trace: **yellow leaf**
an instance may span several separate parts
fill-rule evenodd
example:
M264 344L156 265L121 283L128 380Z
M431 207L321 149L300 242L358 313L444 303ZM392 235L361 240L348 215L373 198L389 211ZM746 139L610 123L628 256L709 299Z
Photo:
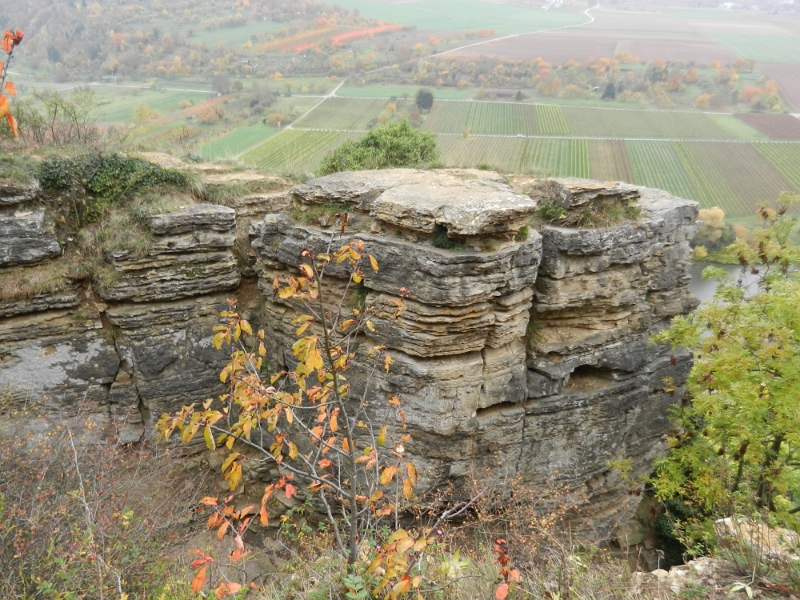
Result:
M375 328L371 321L367 320L365 323L366 327L371 331L374 332L375 330Z
M383 446L385 443L386 439L387 427L385 426L381 428L377 441L378 446Z
M410 480L406 478L403 481L403 495L407 500L411 500L413 496L413 488Z
M380 485L386 485L393 480L396 471L396 466L387 466L381 474L380 479Z
M373 271L378 272L379 270L379 266L376 260L372 255L368 255L371 267Z
M242 469L241 464L235 463L232 467L228 479L229 488L231 491L235 491L241 479L242 473Z
M216 444L213 435L211 431L210 425L206 424L204 431L204 437L207 447L212 451L216 450Z
M294 443L290 442L289 445L289 457L294 460L298 457L299 453L297 446Z
M296 336L300 336L307 330L310 325L310 323L305 323L299 327L296 331Z
M252 335L252 329L248 321L244 320L243 319L240 323L241 325L241 329L246 333L249 335Z
M413 487L416 487L417 483L417 475L416 468L412 462L405 463L407 473Z
M391 364L393 363L393 360L390 355L389 357L388 354L385 358L385 371L388 373L390 369Z

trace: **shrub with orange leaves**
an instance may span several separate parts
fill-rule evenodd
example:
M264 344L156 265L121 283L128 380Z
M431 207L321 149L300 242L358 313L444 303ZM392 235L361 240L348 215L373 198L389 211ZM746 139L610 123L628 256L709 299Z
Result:
M15 137L19 137L18 128L16 120L10 111L10 99L2 92L5 92L12 96L17 96L16 86L11 82L7 80L8 71L13 55L14 49L22 42L24 35L22 31L5 30L2 45L2 50L7 53L5 60L0 63L0 118L5 117Z
M397 298L350 309L344 298L329 303L327 286L322 285L327 271L345 275L344 284L349 291L357 288L365 278L361 268L379 271L377 260L364 251L364 243L353 239L332 252L347 226L347 212L335 216L341 230L331 237L324 251L305 250L296 276L274 278L274 295L287 304L305 310L292 321L297 339L291 350L297 366L266 379L262 373L266 352L264 331L256 331L235 311L235 300L221 315L223 323L216 328L212 343L216 349L228 348L230 359L219 377L228 387L226 395L161 416L157 426L162 440L177 432L184 443L201 436L210 451L228 455L220 467L232 495L223 500L208 496L200 503L213 510L207 526L217 531L218 540L232 535L239 554L229 556L233 563L246 554L242 540L253 523L269 524L268 504L274 497L302 495L324 513L338 550L351 568L359 561L361 541L388 521L394 522L394 532L367 557L367 574L381 577L374 591L393 599L419 591L423 578L409 574L433 539L431 529L413 532L397 528L398 514L411 504L419 478L415 465L406 455L405 447L409 442L404 414L395 395L383 402L352 391L346 373L356 357L353 347L357 335L377 331L372 319L392 321L401 315L408 291L400 288ZM280 469L281 479L266 486L260 503L236 510L231 503L251 464L265 461ZM380 341L367 352L366 367L371 373L390 370L393 361ZM197 592L206 585L206 568L213 560L203 555L193 563L196 573L191 587ZM218 589L218 598L228 594L227 588ZM306 488L301 494L295 483Z

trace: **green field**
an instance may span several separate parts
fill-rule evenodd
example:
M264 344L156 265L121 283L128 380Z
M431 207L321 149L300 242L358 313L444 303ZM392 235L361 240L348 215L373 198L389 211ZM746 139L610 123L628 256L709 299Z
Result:
M239 159L248 165L252 165L264 170L276 173L299 172L306 172L315 170L325 154L347 140L358 136L358 134L352 134L332 132L305 131L292 129L270 138L265 142L242 155Z
M787 63L800 64L800 36L753 34L718 34L709 36L728 47L738 56L750 58L763 62Z
M752 214L761 204L783 191L800 191L800 143L772 142L679 141L661 140L596 140L560 138L441 134L438 138L442 162L445 166L490 168L506 172L559 177L571 176L604 180L618 180L666 190L678 196L698 200L703 207L721 206L731 217L745 217ZM313 131L293 129L274 136L241 157L244 162L277 172L314 171L324 155L347 139L357 138L360 134L329 131Z
M277 133L278 129L270 125L258 124L247 127L240 128L216 138L201 146L200 153L205 159L217 160L222 159L230 159L255 146Z
M310 129L353 130L365 130L369 122L377 118L389 102L382 99L365 99L357 98L347 99L334 97L327 100L311 112L297 121L295 126Z
M522 7L504 3L501 8L494 4L477 0L423 0L407 3L379 3L368 0L337 0L336 4L349 9L358 9L362 15L398 24L416 27L421 30L444 31L473 31L483 29L493 29L499 33L517 33L551 29L582 23L588 20L582 13L566 13L554 10L544 11L537 7Z
M416 85L401 85L383 84L385 85L343 86L337 91L336 95L343 97L369 97L388 98L392 97L399 98L407 97L413 99L420 87ZM475 88L470 87L460 88L443 87L435 89L435 96L440 99L466 99L475 93Z

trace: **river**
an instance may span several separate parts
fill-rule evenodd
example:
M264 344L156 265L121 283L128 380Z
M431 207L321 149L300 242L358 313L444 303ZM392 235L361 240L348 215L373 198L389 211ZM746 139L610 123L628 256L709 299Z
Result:
M741 272L741 267L738 265L726 265L694 260L690 269L691 279L689 288L693 295L702 301L706 301L712 299L717 287L720 284L715 280L703 280L702 273L705 268L709 266L715 266L723 269L728 273L732 280L738 278ZM745 283L749 286L755 287L758 277L747 272L745 279Z

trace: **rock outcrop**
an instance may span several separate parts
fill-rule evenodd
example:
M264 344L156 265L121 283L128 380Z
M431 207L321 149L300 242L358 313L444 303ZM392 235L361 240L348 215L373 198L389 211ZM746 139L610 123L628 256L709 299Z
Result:
M153 241L147 253L114 252L105 257L115 276L103 290L79 281L59 292L0 301L0 388L17 404L36 397L54 414L93 414L130 442L146 434L161 413L219 394L218 372L225 358L211 347L212 330L228 297L239 297L240 311L258 310L260 325L266 329L271 368L292 367L293 326L299 307L272 296L273 278L296 273L306 247L322 251L330 241L334 213L349 212L350 231L339 243L358 238L381 265L347 301L377 303L405 296L405 309L399 321L377 316L371 339L364 337L349 375L354 390L379 398L400 395L412 439L407 446L428 486L450 481L464 488L472 478L511 478L530 486L568 485L589 499L593 527L603 536L625 515L626 486L608 466L609 460L631 457L635 476L646 472L652 459L663 451L667 408L682 396L690 356L649 345L650 335L697 304L688 292L689 242L695 231L697 204L659 191L616 183L553 179L525 194L494 173L469 170L425 171L399 170L333 174L298 186L243 197L227 206L193 205L149 219ZM25 192L5 189L0 225L17 233L0 239L0 269L55 258L61 252L45 214ZM606 202L634 206L636 217L598 229L571 229L536 221L539 202L558 202L568 213ZM378 340L391 349L392 370L368 377L366 350ZM242 225L249 222L250 242L235 255L234 244L243 242ZM335 269L328 285L339 291Z

